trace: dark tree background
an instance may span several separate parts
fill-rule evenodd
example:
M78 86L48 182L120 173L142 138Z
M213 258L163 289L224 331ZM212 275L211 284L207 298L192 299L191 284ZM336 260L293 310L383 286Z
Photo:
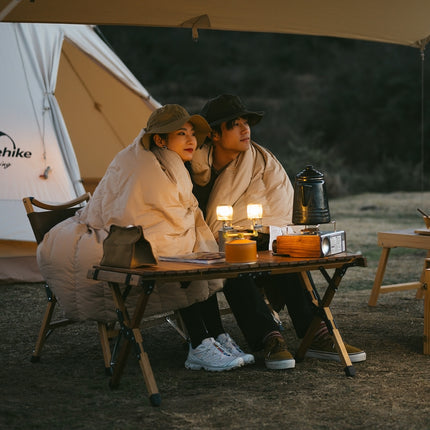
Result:
M362 41L306 36L200 30L198 42L193 42L190 29L105 26L99 28L115 51L155 99L162 103L180 103L193 113L198 112L207 99L222 93L238 94L249 108L266 112L263 121L253 129L253 139L271 150L281 161L292 179L306 164L311 164L325 174L331 197L348 193L399 191L418 191L430 188L430 178L423 167L429 163L430 155L426 144L430 120L427 97L422 104L422 93L428 86L427 59L422 60L421 52L416 48ZM422 86L422 67L426 73ZM424 111L424 122L420 121Z

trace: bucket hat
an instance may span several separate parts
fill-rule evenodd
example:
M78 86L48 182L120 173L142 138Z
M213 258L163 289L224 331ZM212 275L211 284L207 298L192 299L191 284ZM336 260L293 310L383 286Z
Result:
M198 147L202 145L204 142L211 129L205 118L200 115L190 115L185 108L177 104L166 104L153 112L149 117L146 128L144 129L145 133L141 138L141 142L145 149L150 149L151 135L156 134L163 134L173 132L177 130L187 122L191 122L194 127Z
M205 104L200 113L208 122L211 127L221 124L223 122L229 121L239 117L246 117L250 126L257 124L262 118L265 112L254 112L247 109L238 96L227 94L223 94L211 99Z

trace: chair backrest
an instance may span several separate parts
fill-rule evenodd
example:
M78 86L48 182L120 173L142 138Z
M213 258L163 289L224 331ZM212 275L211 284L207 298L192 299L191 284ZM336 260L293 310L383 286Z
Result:
M48 204L40 201L33 197L24 197L23 202L35 237L38 244L43 240L45 234L53 227L60 222L74 215L77 210L81 208L83 203L88 201L91 197L91 193L86 193L73 200L57 205ZM35 208L43 209L36 212Z

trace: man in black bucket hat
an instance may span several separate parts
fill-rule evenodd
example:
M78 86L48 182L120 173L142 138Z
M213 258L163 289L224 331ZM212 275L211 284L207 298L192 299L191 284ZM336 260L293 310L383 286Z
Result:
M202 109L200 114L206 119L212 128L220 125L221 123L229 121L233 119L242 117L247 119L249 126L253 126L260 122L264 115L263 111L257 112L251 111L246 108L238 96L224 94L208 101Z
M216 238L221 227L220 221L216 220L216 206L220 204L228 204L234 207L234 225L244 225L246 221L246 203L261 203L263 207L263 225L285 226L292 222L293 188L285 170L276 158L266 149L251 141L251 126L258 124L263 117L264 112L249 110L237 95L224 94L210 100L205 104L200 113L208 122L212 129L211 136L195 155L191 164L191 173L194 184L193 191L205 216L206 221ZM286 369L295 367L295 360L289 351L269 308L266 304L255 281L251 278L227 279L224 289L225 296L250 347L255 351L264 349L266 367L270 369ZM286 304L298 337L303 338L314 316L311 302L297 274L269 275L260 279L270 299L281 298L278 311ZM331 336L323 321L306 356L341 361ZM344 344L352 362L364 361L367 355L358 348ZM259 249L267 249L267 240L263 248L261 241L257 241Z

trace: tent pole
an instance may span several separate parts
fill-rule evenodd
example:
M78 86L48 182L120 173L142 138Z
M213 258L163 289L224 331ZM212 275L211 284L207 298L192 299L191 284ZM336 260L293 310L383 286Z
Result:
M424 62L425 58L425 45L420 47L421 59L421 131L420 129L421 137L421 192L425 191L424 190L424 155L425 157L424 148L424 88L425 78L424 80L425 64Z
M0 22L18 5L21 1L22 0L11 0L9 4L0 11Z

